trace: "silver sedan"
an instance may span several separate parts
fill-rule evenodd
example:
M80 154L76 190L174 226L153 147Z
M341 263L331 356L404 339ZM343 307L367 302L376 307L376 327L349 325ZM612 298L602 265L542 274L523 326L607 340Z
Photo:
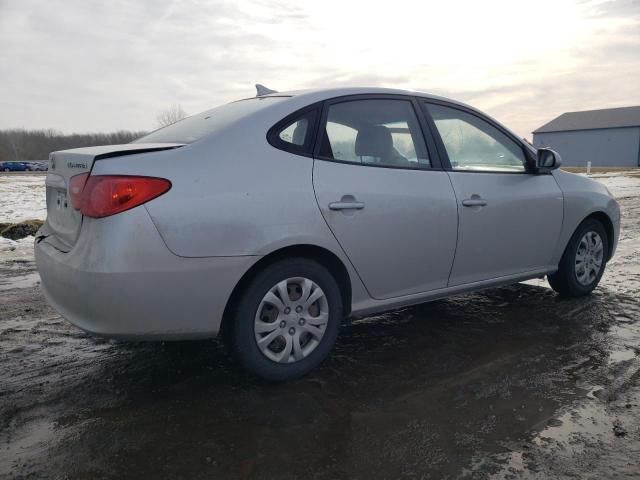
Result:
M372 313L543 276L560 295L585 296L596 287L617 245L620 209L605 187L587 178L558 170L560 155L548 149L537 150L487 115L456 101L417 92L368 88L284 92L259 92L258 96L209 110L152 133L131 144L83 148L51 153L46 181L48 219L36 236L36 258L47 300L72 323L93 334L126 339L184 339L223 336L234 355L249 370L272 381L295 378L318 366L329 355L344 317Z

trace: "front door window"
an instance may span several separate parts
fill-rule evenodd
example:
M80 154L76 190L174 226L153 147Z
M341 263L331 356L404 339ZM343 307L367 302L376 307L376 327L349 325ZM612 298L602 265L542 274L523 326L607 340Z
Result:
M428 109L434 121L439 134L443 142L453 170L474 171L525 172L525 158L523 148L494 126L474 115L457 109L429 103Z

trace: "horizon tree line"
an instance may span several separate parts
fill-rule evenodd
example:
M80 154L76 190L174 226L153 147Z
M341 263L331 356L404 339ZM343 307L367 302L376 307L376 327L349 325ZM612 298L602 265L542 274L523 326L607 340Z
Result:
M89 133L81 134L77 133L65 134L54 129L32 129L17 128L0 130L0 161L27 161L48 160L49 154L54 151L93 146L123 144L129 143L147 134L147 131L136 131L122 130L106 133ZM188 116L179 104L175 104L157 114L157 128L165 127Z

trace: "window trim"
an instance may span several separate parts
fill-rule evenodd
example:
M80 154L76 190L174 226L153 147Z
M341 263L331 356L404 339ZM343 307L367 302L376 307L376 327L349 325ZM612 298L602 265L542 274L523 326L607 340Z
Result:
M526 174L538 174L535 170L535 159L529 149L523 144L522 140L518 138L493 119L467 107L438 99L420 98L421 108L427 120L428 126L435 138L438 151L441 158L444 169L449 172L466 173L493 174L519 175ZM454 169L451 164L448 153L440 134L428 108L430 104L442 106L463 112L473 116L491 125L510 139L521 149L525 160L524 165L524 171L520 172L512 172L500 170L474 170Z
M269 144L274 148L285 151L289 153L306 157L313 158L313 154L317 133L322 102L318 102L302 108L286 116L273 125L268 131L266 137ZM312 115L311 121L305 135L305 140L303 145L298 145L282 140L279 135L282 131L300 118L308 114Z
M437 148L429 130L422 109L414 96L398 94L353 94L351 95L345 95L328 99L323 102L320 120L317 124L313 154L313 158L318 160L363 167L384 168L398 170L426 171L443 170ZM418 123L419 131L425 144L425 147L429 156L430 166L426 167L401 166L391 165L381 165L369 163L360 163L332 158L330 158L320 155L321 137L325 128L328 115L329 107L336 104L356 101L361 100L398 100L408 102L411 106Z

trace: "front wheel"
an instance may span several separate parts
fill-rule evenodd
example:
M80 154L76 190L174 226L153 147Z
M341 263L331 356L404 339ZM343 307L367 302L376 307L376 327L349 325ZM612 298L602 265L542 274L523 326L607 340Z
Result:
M343 313L341 294L335 279L327 269L315 261L302 258L294 258L272 264L257 274L240 296L234 314L229 319L227 344L236 358L246 369L263 378L274 381L290 380L302 376L317 367L328 355L336 340Z
M548 280L552 288L562 295L576 297L589 295L598 284L604 272L607 260L608 250L608 238L602 223L594 219L587 219L579 225L570 240L561 259L558 271L548 276Z

